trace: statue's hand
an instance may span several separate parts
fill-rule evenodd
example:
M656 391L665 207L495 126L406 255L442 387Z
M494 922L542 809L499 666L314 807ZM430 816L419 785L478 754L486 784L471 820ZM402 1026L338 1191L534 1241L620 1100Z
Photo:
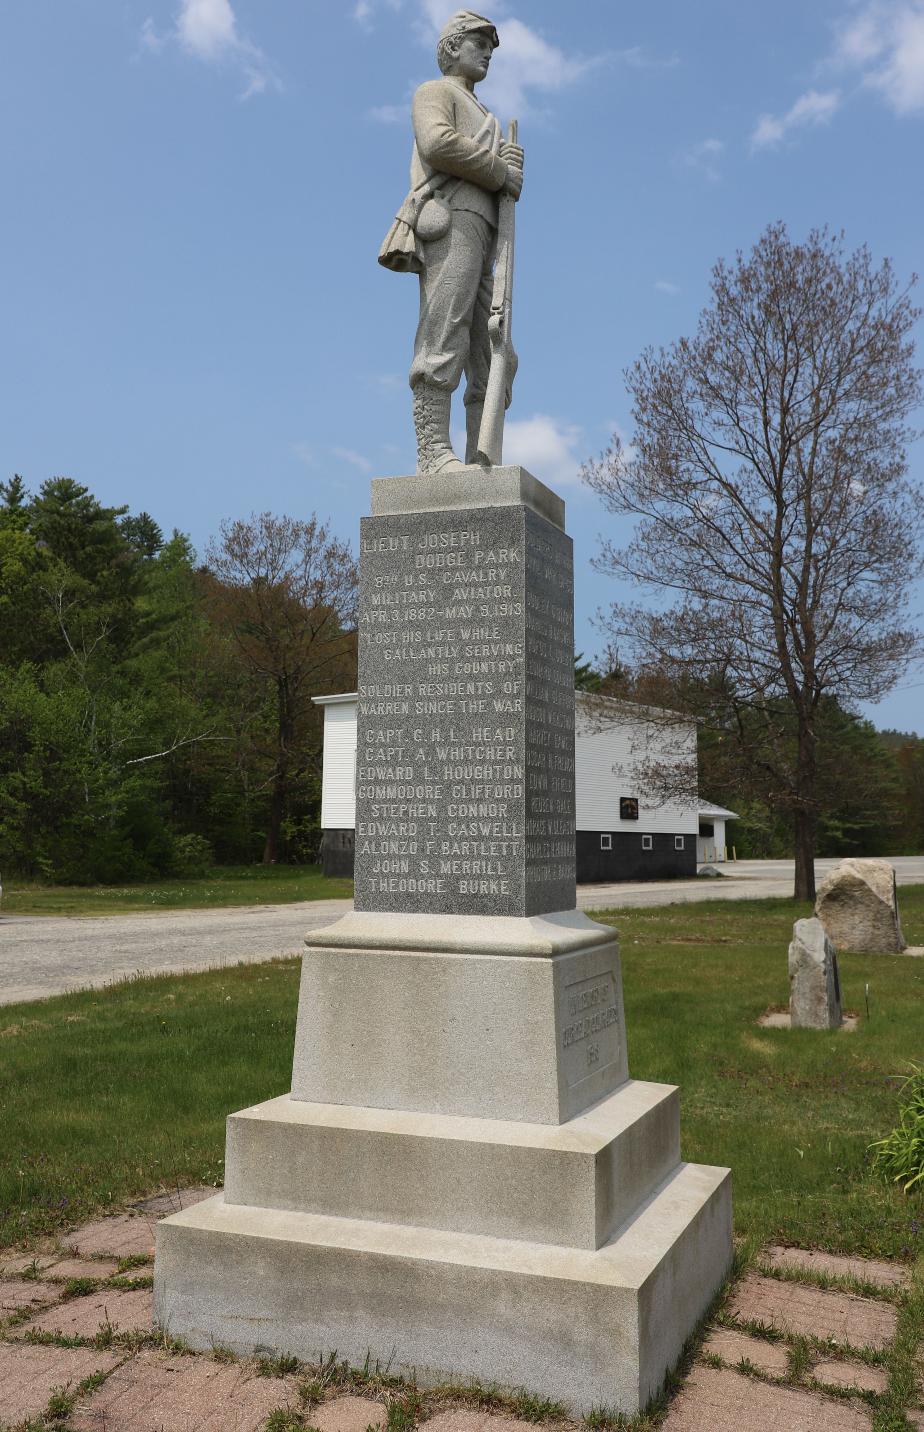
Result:
M524 168L524 151L521 146L505 141L500 146L499 156L507 163L508 168L513 167L522 172Z
M507 176L504 186L503 192L512 196L515 200L519 200L523 185L523 170L507 158Z

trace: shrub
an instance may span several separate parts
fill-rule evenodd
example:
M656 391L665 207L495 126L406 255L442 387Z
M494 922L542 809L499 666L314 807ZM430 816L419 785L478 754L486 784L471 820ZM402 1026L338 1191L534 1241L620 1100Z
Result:
M874 1150L874 1167L892 1182L901 1182L906 1193L924 1179L924 1069L912 1064L912 1072L902 1085L899 1123L886 1137L873 1143L870 1148Z
M214 855L209 841L199 834L191 833L174 836L171 860L171 873L177 876L189 878L205 876L214 862Z

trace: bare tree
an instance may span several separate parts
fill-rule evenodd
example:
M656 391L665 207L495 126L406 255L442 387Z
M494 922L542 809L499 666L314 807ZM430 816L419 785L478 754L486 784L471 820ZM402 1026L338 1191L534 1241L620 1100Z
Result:
M207 564L217 584L210 597L217 624L229 627L246 667L273 688L276 709L275 742L269 813L263 861L271 864L278 856L281 830L291 785L299 773L300 743L306 719L311 713L310 698L351 664L355 650L357 572L349 546L336 540L314 516L306 521L264 513L242 520L221 522L219 538L208 545Z
M906 476L907 419L922 393L910 332L919 315L888 261L875 268L866 247L847 255L842 237L821 229L795 244L781 223L769 226L749 255L716 264L696 335L659 351L647 350L627 373L636 430L629 448L617 440L583 475L611 512L638 518L633 539L623 548L604 541L596 566L659 595L656 608L616 602L606 618L609 636L644 669L660 672L689 711L718 726L768 803L789 813L794 827L796 898L813 898L818 791L817 717L825 696L846 705L882 697L921 650L907 614L908 590L920 572L921 490Z

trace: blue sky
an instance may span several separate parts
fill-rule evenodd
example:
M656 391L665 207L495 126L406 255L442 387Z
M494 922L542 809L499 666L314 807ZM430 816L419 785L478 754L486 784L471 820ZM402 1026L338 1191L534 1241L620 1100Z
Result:
M414 470L407 369L416 314L416 280L380 269L375 253L406 187L409 146L408 101L415 84L434 74L434 32L454 4L428 0L7 0L0 7L0 262L4 342L0 360L0 474L20 471L33 488L55 473L73 476L107 501L150 511L164 528L188 531L200 552L222 518L264 509L300 515L315 510L354 542L372 477ZM564 494L576 550L576 644L592 656L602 643L590 619L617 591L589 565L609 518L576 480L580 462L632 427L621 373L648 343L666 343L694 328L715 259L751 245L769 221L782 218L796 237L825 222L893 262L903 278L920 266L924 215L924 0L778 0L773 6L718 0L627 5L614 0L507 0L491 9L503 39L482 96L503 118L520 117L527 181L519 211L515 330L520 365L505 451ZM924 678L920 671L870 713L879 724L924 730ZM913 471L924 471L924 443L912 450Z

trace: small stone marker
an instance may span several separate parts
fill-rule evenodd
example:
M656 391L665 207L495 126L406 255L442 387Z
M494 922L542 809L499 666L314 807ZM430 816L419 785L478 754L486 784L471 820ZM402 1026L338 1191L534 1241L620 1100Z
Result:
M878 859L851 859L843 861L823 879L817 890L815 914L821 921L836 950L860 953L901 953L906 947L899 918L895 872L889 861Z
M791 1027L831 1029L840 1027L842 1021L841 998L837 960L834 948L819 918L796 920L788 955Z

